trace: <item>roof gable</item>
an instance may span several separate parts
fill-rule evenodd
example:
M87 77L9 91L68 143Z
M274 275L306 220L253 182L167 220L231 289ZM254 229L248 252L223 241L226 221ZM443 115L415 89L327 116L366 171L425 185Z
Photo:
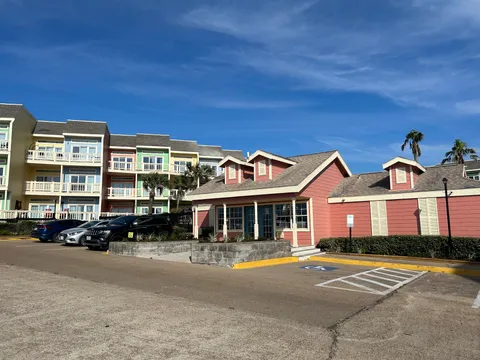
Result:
M225 165L226 163L231 162L242 165L243 166L252 167L253 169L254 165L243 160L237 158L230 155L229 155L223 159L219 163L218 165L221 167Z
M392 166L398 163L400 163L412 166L417 168L423 172L427 171L426 170L422 165L415 161L401 157L395 157L395 158L387 162L382 165L383 169L386 170L390 168Z
M296 162L290 159L285 158L262 150L257 150L255 153L250 156L247 160L249 162L253 161L256 157L261 156L270 159L274 160L287 164L291 165L295 165L297 163Z

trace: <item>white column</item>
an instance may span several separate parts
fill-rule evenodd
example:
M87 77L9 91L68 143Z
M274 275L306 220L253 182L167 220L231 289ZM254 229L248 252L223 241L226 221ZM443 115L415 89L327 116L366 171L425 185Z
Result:
M293 243L293 247L298 247L297 227L296 216L296 200L294 199L292 199L292 227Z
M194 238L198 239L199 235L199 229L198 222L199 224L198 215L198 207L196 204L194 207Z
M315 241L314 224L313 205L313 200L311 197L309 200L308 206L309 222L309 226L311 237L311 245L315 245Z
M258 208L256 200L254 203L254 238L256 241L259 237L259 233L258 216Z
M223 225L223 236L225 239L228 235L227 230L227 208L225 202L223 205L224 214Z

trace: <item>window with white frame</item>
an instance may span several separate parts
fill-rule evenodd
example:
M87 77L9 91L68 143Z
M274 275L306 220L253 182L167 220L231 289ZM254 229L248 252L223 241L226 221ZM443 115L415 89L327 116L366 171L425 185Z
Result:
M177 173L183 174L188 168L188 166L192 166L192 161L176 160L174 162L174 172Z
M80 144L74 144L76 145L72 145L72 153L77 154L96 154L97 152L97 147L96 145Z
M258 175L262 176L267 174L267 169L266 160L260 160L258 163Z
M153 206L152 209L152 213L155 214L162 214L163 212L163 207L159 207ZM148 206L145 206L140 208L141 212L141 214L148 214Z
M133 157L121 155L115 154L117 155L112 155L112 168L116 170L124 170L126 171L133 170Z
M162 171L163 169L163 157L161 156L143 156L142 163L143 161L143 170L146 171Z
M228 178L231 179L236 179L236 165L234 164L230 164L228 167Z
M275 206L276 228L281 229L290 229L292 226L292 209L291 204L277 204ZM307 202L296 203L295 209L296 211L296 215L297 229L308 229L308 217Z
M227 230L242 230L243 219L242 212L242 207L232 207L227 209L226 215L227 221ZM218 208L218 213L217 217L218 221L217 223L219 232L223 230L224 218L224 211L223 207Z
M35 179L36 182L60 182L60 176L55 176L47 175L49 176L43 175L37 175Z
M406 168L404 167L399 167L395 169L396 175L396 181L398 184L407 182L407 175Z

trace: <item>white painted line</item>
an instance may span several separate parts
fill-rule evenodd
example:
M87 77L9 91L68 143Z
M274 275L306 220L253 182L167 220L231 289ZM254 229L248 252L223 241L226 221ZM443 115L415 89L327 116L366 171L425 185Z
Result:
M479 307L480 309L480 289L478 293L478 294L472 306L472 308L478 309Z
M426 271L423 272L419 271L414 272L407 277L403 276L393 275L390 273L384 273L382 272L390 269L378 268L376 269L370 270L334 279L315 285L317 287L323 287L341 290L353 291L373 294L378 295L386 295L395 290L416 279L426 273ZM348 280L365 281L386 288L384 291L375 290L364 285ZM370 279L365 278L365 276L376 278L394 283L395 284L386 284ZM335 286L335 283L342 283L347 284L353 287L352 289ZM385 278L385 276L394 277L398 279ZM383 275L384 277L376 275L377 274Z
M354 278L364 281L372 283L386 288L390 288L392 286L369 279L366 279L359 276L354 276ZM367 275L369 274L365 274L363 275Z
M411 274L407 274L400 271L397 271L401 269L395 270L394 270L386 268L382 268L382 271L387 272L395 273L399 275L401 275L408 278L408 277L412 275Z
M383 280L392 282L397 283L400 281L398 280L393 279L380 276L374 275L371 273L366 273L368 274L364 274L364 276L367 276L380 279ZM374 272L377 273L379 272Z

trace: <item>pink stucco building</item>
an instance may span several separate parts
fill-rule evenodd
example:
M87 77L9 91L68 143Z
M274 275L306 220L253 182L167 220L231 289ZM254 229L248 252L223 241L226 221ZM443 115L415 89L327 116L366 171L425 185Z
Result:
M347 215L354 215L353 236L405 234L447 235L447 228L443 177L448 180L452 235L457 236L480 236L480 183L465 177L463 165L448 165L425 167L414 161L399 157L385 163L381 172L353 175L338 151L323 152L286 158L260 150L246 159L228 156L219 165L225 168L225 173L191 193L189 197L193 202L195 215L194 222L195 236L199 235L202 227L214 226L219 238L236 236L240 234L257 238L288 239L294 247L313 245L323 238L349 235L346 220Z

